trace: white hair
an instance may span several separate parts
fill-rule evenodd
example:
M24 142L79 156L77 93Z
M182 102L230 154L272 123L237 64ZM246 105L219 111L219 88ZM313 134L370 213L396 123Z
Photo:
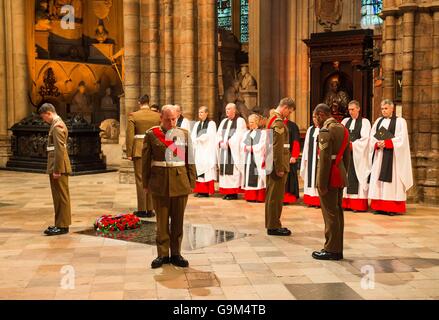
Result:
M183 109L181 105L177 104L173 106L175 107L177 112L181 112L182 114L183 110Z
M381 106L382 107L385 105L391 105L389 106L394 107L394 104L392 100L390 99L384 99L383 101L382 99Z
M227 107L225 108L232 107L236 110L237 110L237 107L235 103L229 103L225 106Z
M161 110L161 113L162 115L169 111L172 111L177 112L177 107L174 105L164 105Z
M261 118L258 114L252 113L254 114L252 114L248 117L248 121L249 120L253 119L255 122L259 123L259 122Z

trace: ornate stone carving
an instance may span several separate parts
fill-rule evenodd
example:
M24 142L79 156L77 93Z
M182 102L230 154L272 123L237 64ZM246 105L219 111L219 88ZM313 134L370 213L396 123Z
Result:
M245 64L241 66L241 71L239 75L240 85L240 91L255 90L257 89L256 79L250 74L248 65L246 64Z
M104 19L107 18L110 12L113 2L112 0L93 0L92 2L92 6L94 14L100 19Z
M96 40L100 43L104 43L107 41L108 37L108 32L105 28L104 23L101 19L98 24L97 28L95 32L95 36Z
M101 105L100 103L101 110L106 111L115 111L115 110L117 106L114 102L114 100L112 96L112 92L111 88L107 88L105 91L106 94L105 95L101 100Z
M120 125L118 121L114 119L106 119L101 123L100 127L101 131L100 136L102 140L102 143L111 144L111 143L115 144L119 144Z
M325 97L324 102L326 104L331 108L332 114L336 119L340 121L346 116L347 116L348 104L350 100L348 93L341 89L340 84L341 84L340 77L338 72L329 79Z
M246 105L245 100L243 96L240 91L240 88L241 82L237 79L233 81L232 85L228 88L227 89L224 95L224 105L227 105L228 103L232 103L236 104L239 113L243 118L247 120L248 116L250 115L250 111L248 107Z
M70 110L72 114L77 115L82 115L90 124L92 120L92 111L89 102L89 100L86 94L86 88L85 84L82 80L79 84L77 92L75 94L72 99L71 110Z
M51 25L49 8L49 4L47 0L40 0L37 7L35 17L36 19L35 30L40 31L46 31L51 29Z
M342 0L315 0L315 13L320 25L324 26L325 31L332 31L332 26L338 24L342 16L343 8L343 4Z
M12 155L7 163L7 167L16 170L36 172L46 172L47 153L46 149L47 143L48 133L50 126L42 121L38 115L33 114L13 126L10 130L14 133L11 137ZM100 130L95 126L89 124L79 115L65 121L69 131L69 136L67 144L68 153L71 160L72 168L74 173L85 172L102 172L106 170L106 166L102 159L101 152L101 143L99 135Z
M56 80L54 72L52 68L49 68L46 73L45 77L44 78L44 86L41 86L39 91L39 95L44 99L46 97L56 97L60 96L60 94L59 90L55 85L57 81Z

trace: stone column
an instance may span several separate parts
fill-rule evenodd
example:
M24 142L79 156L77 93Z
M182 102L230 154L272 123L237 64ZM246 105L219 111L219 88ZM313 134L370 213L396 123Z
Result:
M165 104L170 104L174 103L174 80L173 69L174 71L173 46L173 0L164 0L163 4L164 24L164 67L165 89Z
M140 75L141 70L140 57L140 0L123 0L124 32L125 68L124 83L125 98L121 99L120 114L120 143L124 151L124 155L119 172L119 179L120 183L134 183L134 175L131 161L125 159L126 124L128 114L137 109L137 102L140 95L141 80Z
M258 87L258 103L260 107L267 108L272 107L273 101L271 88L272 84L271 76L273 72L273 62L272 53L273 49L271 45L272 33L272 9L273 1L257 0L249 1L250 21L250 37L249 50L250 72L253 73L257 81Z
M142 57L150 57L151 39L150 25L151 5L152 0L140 0L140 6L139 13L140 11L139 23L140 33L139 38L140 42L139 46L140 76L140 95L148 94L151 98L150 69L150 59Z
M205 0L205 11L203 12L205 21L206 21L204 27L206 30L205 39L202 39L206 42L207 50L207 78L208 84L206 102L203 103L208 105L209 111L211 116L216 115L218 111L217 108L218 100L217 79L217 60L218 52L217 37L216 0Z
M8 157L10 144L8 133L8 112L6 78L6 52L5 33L1 31L0 36L0 167L5 167ZM5 7L6 3L2 2L0 5L0 30L6 30L5 19Z
M252 1L249 1L249 56L249 69L250 73L254 76L259 86L260 76L260 56L259 52L260 46L260 32L261 34L260 25L260 10L261 4L260 0L256 0ZM260 105L260 97L258 102Z
M424 201L435 205L439 205L439 125L439 4L432 7L433 12L432 17L433 26L432 49L432 67L431 98L432 103L431 105L430 124L431 139L427 156L427 160L426 179L424 183Z
M214 41L216 33L216 24L212 24L212 13L214 14L211 7L212 1L210 0L198 0L197 11L194 17L199 30L194 30L194 36L198 39L193 41L197 44L195 55L196 67L196 77L195 86L198 90L195 90L195 100L199 103L193 106L192 115L194 120L198 119L197 112L199 106L204 105L208 107L211 116L215 116L215 107L217 98L212 95L212 86L211 77L216 68L212 66L212 57L217 55L214 50L216 46Z
M7 67L6 52L6 37L5 32L0 32L0 137L8 136L8 121L7 96L6 65ZM6 23L5 10L6 2L2 2L0 5L0 30L6 30Z
M192 119L194 115L195 105L195 47L194 12L194 0L184 0L181 8L185 14L181 16L181 26L182 30L179 30L178 34L181 39L181 46L180 59L182 71L182 95L181 99L184 110L184 116L190 119ZM202 25L197 27L202 30Z
M298 35L299 23L299 19L288 19L288 25L286 30L287 42L287 53L288 51L286 68L287 72L287 82L288 94L295 99L297 105L298 102L297 85L299 81L299 77L297 75L299 74L298 69L299 65L297 60L298 52L298 47L300 44L301 39ZM299 16L297 13L300 5L297 0L288 1L288 7L287 11L290 16L294 15ZM297 114L303 112L297 108L293 120L297 120ZM305 58L308 59L308 53L306 50ZM308 68L308 62L305 67Z
M383 85L383 97L385 98L394 99L394 76L395 58L394 54L396 33L395 32L396 28L395 23L396 25L395 17L389 14L385 16L384 21L383 44L382 63L384 80ZM380 115L378 114L374 114L373 117L376 118Z
M413 71L414 63L414 42L415 24L414 26L415 15L414 8L407 8L408 11L404 12L402 21L403 25L403 83L402 87L403 93L403 113L404 117L408 120L413 120L413 83L414 69Z
M8 129L14 124L29 115L31 111L30 105L28 101L29 81L26 41L26 20L25 16L27 1L23 0L3 0L0 5L0 22L3 29L0 38L0 63L4 66L0 67L1 96L0 101L2 102L0 120L0 167L6 164L9 153L10 142Z
M414 172L414 176L417 177L417 165L416 148L415 139L413 133L419 130L417 123L413 118L413 83L414 69L413 71L414 63L414 42L415 28L414 23L416 7L408 6L400 6L404 11L402 19L403 27L402 48L403 46L402 67L402 96L403 116L407 122L409 136L412 155L412 164L415 169ZM410 201L418 201L417 179L415 179L415 185L408 194Z
M125 92L125 116L137 109L137 101L141 94L140 89L140 29L140 23L139 19L140 15L140 5L139 0L124 0L124 34L125 62L125 82L124 86ZM124 127L125 130L126 119L123 119ZM121 131L123 131L121 125Z
M8 114L8 125L9 127L29 115L30 109L27 96L28 90L28 68L27 59L25 23L25 10L26 0L5 0L5 28L6 40L5 44L6 50L7 94Z
M149 49L150 55L149 57L150 61L150 80L151 104L160 104L161 100L160 99L160 36L159 32L160 24L160 0L150 0L149 29L150 36L149 40L150 50Z
M298 68L299 80L299 87L296 94L297 104L297 110L294 119L302 132L306 131L308 127L310 118L309 111L310 94L309 89L310 69L308 53L308 49L303 40L309 38L310 34L309 29L309 18L307 14L309 10L309 1L298 1L301 5L301 17L302 17L299 36L297 38L297 50L299 59L298 60L298 64L301 68Z

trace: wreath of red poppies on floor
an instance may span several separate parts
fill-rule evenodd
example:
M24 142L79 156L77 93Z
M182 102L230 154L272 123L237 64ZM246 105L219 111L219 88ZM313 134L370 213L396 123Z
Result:
M94 226L97 231L100 231L105 233L117 231L122 231L136 229L141 226L141 221L138 217L133 214L120 214L115 216L108 215L104 215L96 219Z

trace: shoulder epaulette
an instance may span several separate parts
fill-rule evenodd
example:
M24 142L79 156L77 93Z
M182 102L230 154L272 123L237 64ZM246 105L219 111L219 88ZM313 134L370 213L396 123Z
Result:
M151 127L148 131L147 129L146 133L151 132L155 129L158 128L160 128L160 126L153 126L155 127Z

